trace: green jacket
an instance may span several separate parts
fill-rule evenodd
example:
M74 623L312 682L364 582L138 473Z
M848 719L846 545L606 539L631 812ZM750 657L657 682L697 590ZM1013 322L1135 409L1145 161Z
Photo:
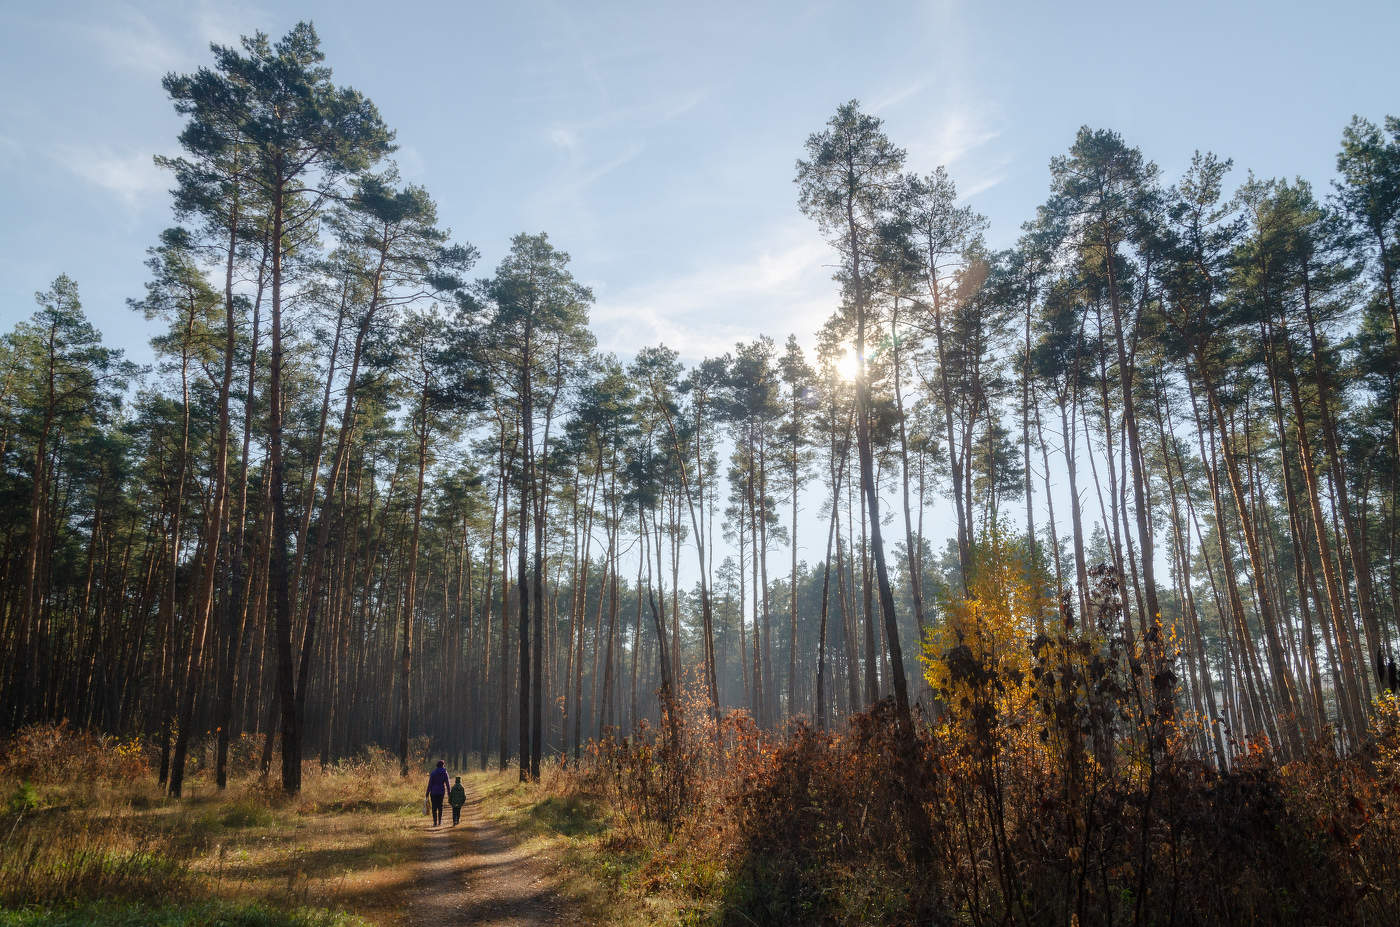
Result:
M449 795L449 801L451 806L456 807L460 807L465 804L466 798L465 791L462 785L458 783L451 788Z

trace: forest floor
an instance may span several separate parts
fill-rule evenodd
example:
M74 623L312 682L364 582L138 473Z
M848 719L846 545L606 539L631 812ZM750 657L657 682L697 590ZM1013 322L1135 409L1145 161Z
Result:
M436 927L459 924L483 927L546 927L606 923L613 927L655 923L619 892L602 845L604 829L590 808L552 797L544 786L518 784L515 771L464 774L469 798L460 825L432 827L423 812L422 778L375 771L309 772L303 794L292 800L253 779L233 783L221 794L197 775L188 782L184 800L166 799L148 779L82 787L66 784L32 787L0 782L11 799L0 833L0 927L157 924L173 927Z
M445 809L443 827L424 827L417 877L405 885L405 927L438 927L458 924L485 927L550 927L591 923L563 890L566 877L555 862L485 813L483 793L491 788L490 779L486 775L475 777L459 826L452 826L450 809Z

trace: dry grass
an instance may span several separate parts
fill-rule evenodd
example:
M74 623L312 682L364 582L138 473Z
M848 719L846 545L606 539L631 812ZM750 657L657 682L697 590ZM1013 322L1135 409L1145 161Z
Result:
M583 922L605 923L613 927L653 927L657 925L699 923L686 918L684 899L645 884L645 868L655 852L626 837L623 821L613 806L605 805L581 787L573 772L550 764L543 769L539 784L521 784L515 770L477 773L464 777L472 793L481 796L488 816L555 868L561 877L560 892Z
M257 753L244 744L235 746L237 777L221 792L202 765L186 780L184 799L170 799L157 787L145 746L56 728L31 729L0 745L0 807L11 806L0 818L0 927L51 927L84 924L168 924L172 927L346 927L351 924L398 925L405 921L405 901L420 885L421 777L399 778L396 761L378 753L324 770L308 762L301 794L292 799L247 770ZM578 791L572 775L550 767L542 784L521 785L515 771L467 775L468 785L494 821L554 870L571 913L583 920L627 927L677 922L662 896L632 890L643 859L618 827L620 820Z
M71 770L94 759L56 761L64 737L30 731L23 744L38 744L44 756L37 762L12 743L5 745L6 774L0 774L0 798L11 799L0 829L0 924L109 922L123 923L124 912L140 912L136 922L160 921L168 911L180 923L342 923L340 912L354 912L372 924L394 925L401 921L402 899L416 877L417 834L421 811L418 776L404 782L390 764L374 759L323 769L308 763L303 792L293 800L255 777L243 776L221 793L200 772L188 780L184 800L163 797L148 773L133 780L110 775L77 779ZM82 739L71 754L122 748L114 742ZM58 770L63 773L29 784L14 773Z

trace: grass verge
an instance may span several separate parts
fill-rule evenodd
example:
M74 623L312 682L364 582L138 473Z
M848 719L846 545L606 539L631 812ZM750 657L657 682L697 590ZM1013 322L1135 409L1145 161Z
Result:
M353 764L324 770L308 763L303 793L291 800L254 778L241 779L221 793L197 776L188 782L184 800L167 799L149 782L42 783L24 789L23 811L0 815L0 926L91 924L329 927L356 924L393 926L402 922L402 900L417 878L419 813L417 776L404 782L396 771ZM16 783L0 783L0 789L22 791Z
M63 907L36 907L0 912L0 927L362 927L368 922L343 913L307 908L281 909L260 904L223 901L211 901L195 904L157 906L106 902Z
M700 862L701 854L689 854L685 846L642 838L599 801L578 790L570 775L553 768L545 770L541 784L520 783L515 771L475 773L466 778L473 793L481 797L486 816L537 855L551 861L561 876L560 891L587 922L607 923L612 927L687 927L715 923L723 874Z

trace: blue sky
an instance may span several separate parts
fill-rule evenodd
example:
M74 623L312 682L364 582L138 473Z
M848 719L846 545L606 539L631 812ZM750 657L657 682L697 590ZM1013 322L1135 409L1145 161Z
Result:
M547 230L598 296L594 319L601 346L623 354L662 339L693 359L762 332L808 339L834 305L828 250L796 207L792 168L805 140L846 98L857 97L882 117L919 171L946 164L970 203L991 218L990 243L1007 244L1046 193L1048 159L1066 149L1081 123L1114 128L1174 176L1197 148L1214 150L1263 176L1301 175L1326 188L1342 126L1354 112L1376 119L1399 110L1398 3L1218 4L876 2L760 3L402 3L5 2L0 19L0 321L6 329L33 311L32 294L62 271L78 279L88 312L107 338L145 361L150 326L124 304L142 289L144 251L170 219L166 183L151 155L173 152L179 123L158 84L162 73L208 62L207 45L259 29L280 36L298 17L314 20L337 80L366 92L398 133L401 173L429 189L456 235L482 249L481 274L493 267L515 232Z

